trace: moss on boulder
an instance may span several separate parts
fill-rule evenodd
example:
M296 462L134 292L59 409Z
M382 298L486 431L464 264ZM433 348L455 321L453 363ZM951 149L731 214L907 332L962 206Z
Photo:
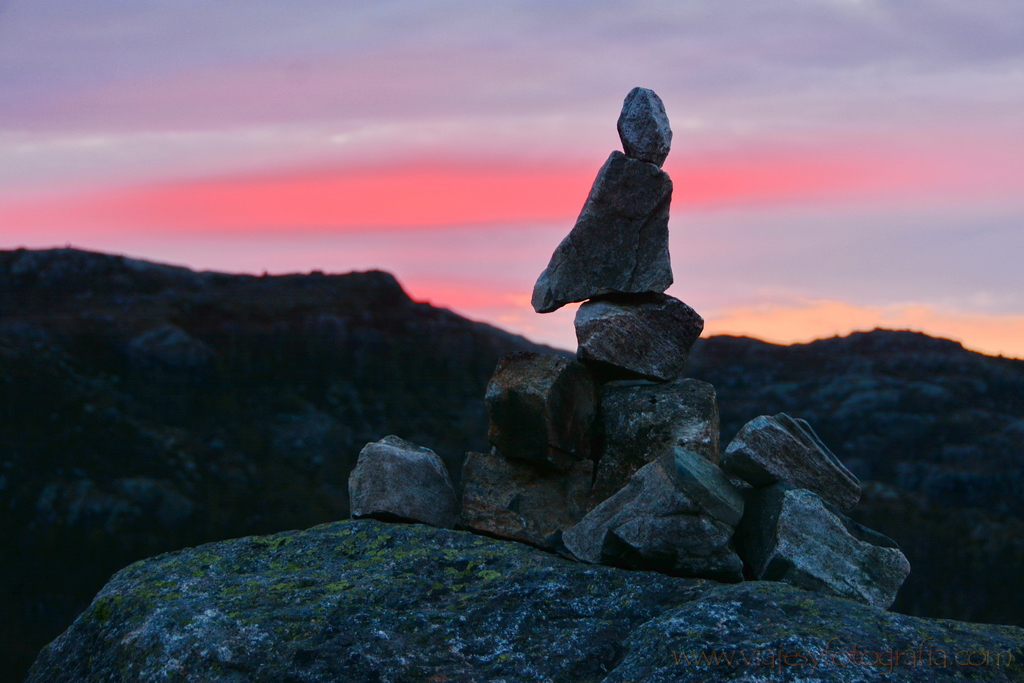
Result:
M1000 662L969 667L976 680L1018 681L1024 673L1024 629L905 617L776 584L752 583L728 587L714 582L580 564L520 544L420 525L360 520L321 525L308 530L237 539L162 555L134 564L116 574L69 629L40 653L28 683L71 681L197 681L210 682L425 681L708 681L709 667L677 661L704 648L747 650L834 648L910 649L922 642L951 650L1005 652ZM952 680L968 671L952 664L948 667L895 668L890 680ZM819 669L814 680L873 680L878 668L855 667ZM716 680L763 680L765 667L714 665ZM805 680L805 669L782 666L779 680Z

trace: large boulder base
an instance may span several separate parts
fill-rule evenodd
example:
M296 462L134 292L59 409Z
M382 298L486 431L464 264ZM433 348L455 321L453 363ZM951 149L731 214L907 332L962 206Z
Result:
M570 302L582 301L602 294L623 293L664 292L673 282L668 246L668 223L672 184L668 175L654 164L632 159L617 151L612 153L600 170L575 226L555 250L547 267L538 278L532 295L532 305L538 313L551 312Z
M843 512L849 512L859 500L861 491L860 482L824 444L806 421L783 413L772 416L758 416L743 426L727 447L721 462L723 469L755 486L767 486L781 482L796 488L807 489L819 495L827 502Z
M582 561L664 572L678 576L700 576L729 581L742 581L743 564L729 543L743 514L743 499L717 467L694 452L677 447L673 451L637 471L623 489L593 509L576 525L563 533L563 541L567 549Z
M712 582L580 564L522 545L427 526L362 520L333 523L306 530L213 543L144 560L118 572L65 633L40 653L27 683L136 683L165 680L199 683L446 681L657 683L771 680L953 682L969 673L974 681L1019 681L1024 675L1024 629L908 617L766 581L726 586ZM917 651L925 653L924 665L884 667L867 654ZM795 657L772 669L766 653L812 652L820 662L815 668ZM968 666L954 664L955 651L985 653L984 663ZM823 652L849 652L856 646L859 664L821 656ZM705 664L701 656L722 652L733 657L732 663ZM758 651L765 660L745 665L738 657ZM936 657L946 651L945 667Z
M591 487L593 461L579 460L566 472L557 472L525 462L510 461L497 453L484 454L471 452L466 454L461 479L463 489L461 525L472 530L497 537L529 543L536 546L557 551L562 550L561 533L580 521L585 513Z
M516 352L502 356L486 389L485 402L490 420L488 439L504 456L564 470L570 468L575 461L590 457L597 398L594 383L586 368L577 362L558 356L526 352Z
M715 388L706 382L690 379L683 379L674 382L657 384L641 381L613 381L602 386L599 395L604 447L598 466L590 507L595 506L621 489L635 472L645 465L670 452L677 446L699 453L711 463L719 461L719 417Z
M743 560L750 565L757 579L786 582L798 587L860 601L885 610L892 604L899 588L910 572L910 564L893 541L844 517L834 508L830 509L816 493L801 489L793 489L783 484L745 491L746 513L736 533L735 545Z
M670 150L672 133L663 102L654 91L646 88L635 87L626 96L617 124L617 128L625 153L628 157L662 166Z
M682 374L690 349L703 330L704 321L691 307L676 298L662 294L644 295L610 295L606 298L584 302L579 308L574 320L578 344L577 356L584 363L593 364L609 373L619 373L661 381L674 380Z
M352 516L417 521L440 527L453 527L458 520L459 515L457 498L444 463L434 452L391 435L365 446L360 453L355 467L349 477L348 486Z

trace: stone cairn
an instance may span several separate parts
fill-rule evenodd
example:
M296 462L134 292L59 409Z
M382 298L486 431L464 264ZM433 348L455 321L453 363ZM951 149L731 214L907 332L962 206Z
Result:
M720 455L718 406L713 385L681 377L689 351L703 329L703 320L690 306L664 293L673 281L668 248L668 222L672 183L662 166L673 138L662 100L650 89L634 88L626 97L617 127L625 152L613 151L599 171L575 226L557 248L533 289L532 305L539 314L553 311L570 302L582 302L575 318L577 359L523 352L506 354L499 362L486 391L490 453L467 453L462 474L461 506L438 455L392 436L364 447L349 482L352 515L414 521L527 543L578 561L723 581L774 580L887 608L911 568L894 542L846 517L860 497L860 483L824 445L807 422L782 413L750 420Z

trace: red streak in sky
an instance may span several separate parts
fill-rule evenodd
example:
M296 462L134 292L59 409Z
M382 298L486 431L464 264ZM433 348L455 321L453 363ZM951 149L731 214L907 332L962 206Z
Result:
M31 230L61 231L70 240L79 240L82 235L141 230L176 233L281 233L491 224L495 223L572 222L583 204L597 169L580 166L451 166L427 167L422 165L350 171L309 171L115 188L86 194L0 207L0 239L21 238ZM890 198L923 192L940 197L950 185L942 170L925 158L888 159L883 156L827 155L780 155L772 157L733 157L670 163L667 168L674 182L673 208L709 208L748 205Z

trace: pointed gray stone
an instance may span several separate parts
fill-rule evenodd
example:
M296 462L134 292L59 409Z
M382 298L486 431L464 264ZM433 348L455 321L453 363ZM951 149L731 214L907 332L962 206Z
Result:
M575 325L578 344L577 358L586 363L592 363L611 372L621 371L651 379L664 381L676 379L682 372L692 346L703 330L704 321L691 307L676 298L663 294L651 294L638 299L636 295L611 295L607 298L587 301L580 306L575 317Z
M640 468L679 447L696 452L713 465L719 460L719 415L714 386L708 383L689 378L667 383L653 383L641 381L615 381L604 384L600 391L600 409L604 446L598 465L590 506L595 506L620 490Z
M578 524L563 533L562 538L566 548L580 560L646 570L652 570L679 576L700 576L727 581L742 580L742 562L729 545L735 528L728 520L739 520L743 511L743 501L721 472L710 474L705 468L718 469L693 452L676 449L637 471L624 488L589 512Z
M513 352L504 355L499 361L486 390L485 402L490 420L488 439L505 457L534 462L541 465L563 470L570 468L575 461L590 457L596 406L596 389L586 368L577 362L563 357L529 352Z
M727 447L721 463L725 471L746 481L756 487L781 482L812 491L843 512L851 510L860 499L860 482L821 441L806 421L780 413L773 417L760 416L744 425Z
M564 552L561 539L562 532L579 522L585 513L591 485L593 462L589 460L576 461L566 472L551 471L527 462L509 460L494 452L487 454L467 452L462 473L463 490L461 523L463 527L495 537L525 542L538 547Z
M617 151L612 153L600 170L584 206L571 232L556 248L547 267L536 281L532 299L533 308L540 313L551 312L570 302L581 301L603 294L616 293L664 292L673 282L668 246L668 223L672 184L668 175L654 165L630 158Z
M420 522L441 528L452 528L459 519L458 502L447 471L440 457L429 449L418 446L394 436L387 436L377 442L368 443L360 453L355 467L350 474L348 485L352 518L371 517L387 520L399 519Z
M745 492L746 512L735 536L736 548L759 580L780 581L808 590L852 599L886 610L894 601L898 590L910 571L909 563L896 544L886 537L851 521L811 491L791 488L782 483Z
M632 158L662 166L670 150L672 134L667 115L662 101L653 90L637 87L631 90L626 97L617 124L617 128L626 155Z

